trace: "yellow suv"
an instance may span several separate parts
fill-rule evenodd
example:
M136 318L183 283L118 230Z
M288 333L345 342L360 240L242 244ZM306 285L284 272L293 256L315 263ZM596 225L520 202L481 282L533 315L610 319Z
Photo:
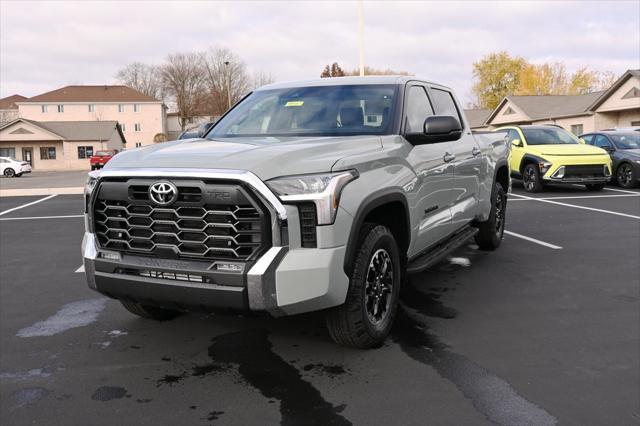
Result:
M600 191L610 179L612 167L610 157L605 150L586 144L575 136L557 125L523 125L521 126L506 126L496 130L508 131L508 138L512 146L510 165L512 178L522 179L526 192L540 192L546 183L572 183L584 184L589 191Z

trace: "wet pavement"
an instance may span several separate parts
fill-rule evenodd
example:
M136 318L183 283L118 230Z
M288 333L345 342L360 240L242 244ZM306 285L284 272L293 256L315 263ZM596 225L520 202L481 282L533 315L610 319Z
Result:
M89 290L80 271L79 246L83 231L81 196L61 196L5 214L1 212L34 201L39 197L0 198L0 423L10 425L188 425L228 424L447 425L632 425L640 423L640 279L640 191L620 192L613 187L596 195L575 187L553 188L532 198L557 198L559 205L529 199L516 182L508 207L507 230L535 241L507 234L499 251L486 253L469 244L429 271L410 277L393 332L384 347L366 352L337 346L328 337L321 312L278 319L259 316L235 316L195 313L160 323L135 317L114 301Z

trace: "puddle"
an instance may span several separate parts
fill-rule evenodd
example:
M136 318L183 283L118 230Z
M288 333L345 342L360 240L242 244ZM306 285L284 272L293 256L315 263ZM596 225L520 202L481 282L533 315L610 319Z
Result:
M61 333L73 328L82 327L90 324L96 320L98 316L104 309L108 300L105 298L99 298L69 303L65 305L55 314L47 319L22 329L16 335L24 338L31 337L50 336Z
M229 363L238 365L238 371L246 382L257 389L267 398L280 401L281 425L309 424L326 425L351 425L349 421L337 413L345 408L341 406L334 406L323 398L319 391L308 382L303 379L299 371L293 366L274 353L266 330L249 330L226 334L216 337L209 349L209 355L214 362L225 364Z

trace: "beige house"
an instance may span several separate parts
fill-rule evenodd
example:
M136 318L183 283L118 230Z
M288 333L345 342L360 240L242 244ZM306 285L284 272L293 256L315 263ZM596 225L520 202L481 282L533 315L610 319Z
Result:
M17 94L0 99L0 125L14 120L14 119L18 118L18 107L15 102L20 102L26 100L27 98L21 95Z
M55 122L114 121L119 122L126 141L127 148L131 148L153 144L157 135L166 133L166 106L160 101L137 91L126 86L113 85L83 86L68 86L32 97L17 103L19 111L19 117L42 122Z
M90 170L89 157L99 150L122 150L125 140L117 121L85 121L77 122L71 121L39 122L22 118L0 125L0 156L13 158L29 162L35 171L84 170Z
M171 112L167 114L167 134L168 140L175 140L182 133L182 129L180 123L180 117L179 112ZM201 124L213 121L217 121L221 116L214 116L206 115L202 114L189 118L185 126L185 130L189 130L197 127Z
M629 70L612 85L608 90L581 95L571 96L507 96L488 117L484 124L490 128L494 128L506 125L527 124L557 124L575 134L579 134L600 130L634 126L640 126L640 70Z

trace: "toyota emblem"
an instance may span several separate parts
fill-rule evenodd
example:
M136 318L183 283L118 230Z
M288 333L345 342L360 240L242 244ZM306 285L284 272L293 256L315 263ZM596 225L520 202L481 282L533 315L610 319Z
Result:
M149 196L151 201L155 204L159 206L167 206L173 203L177 200L178 195L178 191L176 186L172 183L167 181L163 181L155 183L149 187Z

